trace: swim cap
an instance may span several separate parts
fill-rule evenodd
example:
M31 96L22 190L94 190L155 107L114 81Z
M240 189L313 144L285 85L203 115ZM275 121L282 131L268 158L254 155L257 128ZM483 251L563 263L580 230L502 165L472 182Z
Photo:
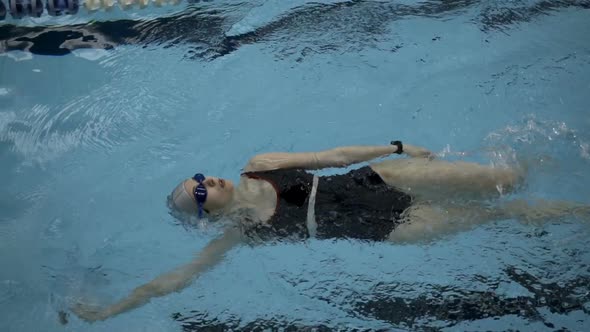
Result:
M172 207L176 209L181 210L185 212L194 212L197 204L194 198L186 189L184 185L184 180L174 189L171 195L170 199L173 206Z

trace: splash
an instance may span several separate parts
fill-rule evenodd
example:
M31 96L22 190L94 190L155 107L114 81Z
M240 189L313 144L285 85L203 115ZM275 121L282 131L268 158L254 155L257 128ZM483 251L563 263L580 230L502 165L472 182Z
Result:
M584 160L590 160L588 138L583 137L575 130L569 127L565 122L539 119L534 115L527 115L521 123L512 124L491 133L484 140L487 153L493 165L510 165L534 162L538 164L550 164L560 157L567 155L568 159L575 155Z

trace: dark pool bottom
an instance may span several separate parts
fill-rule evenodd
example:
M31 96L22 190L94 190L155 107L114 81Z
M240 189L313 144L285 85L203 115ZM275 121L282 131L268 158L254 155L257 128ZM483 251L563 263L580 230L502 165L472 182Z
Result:
M589 315L590 291L590 277L584 276L564 282L561 286L554 282L544 283L534 276L515 267L510 267L505 270L506 276L529 291L532 296L504 297L500 296L491 291L473 291L445 286L428 286L428 292L414 298L408 298L396 296L374 295L359 297L357 301L344 305L352 317L376 319L388 323L393 327L424 331L435 331L451 327L460 323L489 318L496 319L509 315L514 315L532 322L541 322L547 327L556 331L569 331L564 327L557 326L543 317L539 310L547 310L554 314L566 314L576 311L582 311ZM176 313L171 316L180 323L184 331L257 331L270 330L293 331L322 331L343 330L340 326L296 324L282 317L274 319L259 319L247 322L237 320L227 321L219 320L206 314L192 311L186 314ZM501 283L481 276L477 279L493 288ZM383 288L399 289L404 285L396 284L394 285L382 285ZM336 307L342 305L333 302L328 298L320 298ZM369 329L357 328L349 331L369 331Z

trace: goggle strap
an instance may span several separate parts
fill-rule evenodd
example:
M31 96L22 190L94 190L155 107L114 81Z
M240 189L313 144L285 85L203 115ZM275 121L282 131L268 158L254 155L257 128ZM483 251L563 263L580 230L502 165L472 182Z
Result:
M203 210L203 205L206 200L207 196L207 190L203 183L205 179L204 175L200 173L198 173L193 176L193 178L198 184L194 191L194 194L196 202L197 202L199 218L203 217L202 216Z

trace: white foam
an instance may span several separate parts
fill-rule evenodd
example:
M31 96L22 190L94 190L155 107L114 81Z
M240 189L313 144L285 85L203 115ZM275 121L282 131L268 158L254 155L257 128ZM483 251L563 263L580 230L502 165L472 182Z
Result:
M21 51L11 51L0 55L5 56L6 56L16 61L22 61L34 59L32 53Z
M99 49L76 49L78 50L73 50L72 53L73 54L78 57L83 58L87 60L94 61L99 60L103 58L108 56L109 52L107 50Z
M238 22L234 24L226 34L228 36L234 36L253 31L258 28L266 25L276 20L282 15L297 7L310 4L310 2L306 0L294 0L290 1L278 0L273 0L271 1L267 1L262 5L252 9ZM346 1L335 1L319 0L313 2L312 5L323 4L327 4L343 2Z
M11 94L12 90L9 88L1 87L0 90L0 97L7 96L10 94Z

